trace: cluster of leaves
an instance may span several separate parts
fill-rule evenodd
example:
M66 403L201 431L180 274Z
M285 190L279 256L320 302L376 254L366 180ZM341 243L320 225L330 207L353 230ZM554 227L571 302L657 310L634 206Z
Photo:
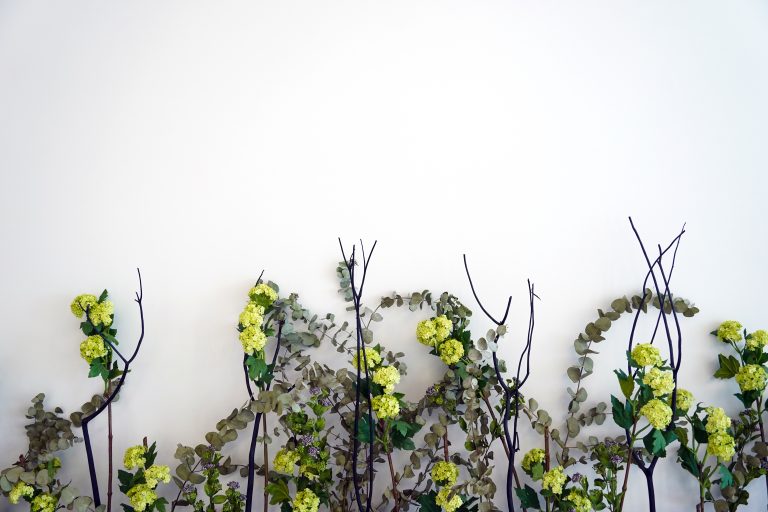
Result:
M176 457L182 460L187 465L193 462L196 454L200 457L200 470L190 472L187 479L193 484L203 484L202 495L195 485L187 484L182 486L181 492L182 498L177 504L183 506L191 506L195 512L215 512L219 510L223 512L242 512L244 496L238 491L239 483L233 480L228 482L225 489L221 482L221 476L233 473L236 469L229 458L224 458L222 454L210 445L198 447L192 454L189 448L180 446L177 450Z
M154 464L157 457L156 444L153 442L147 449L145 440L145 445L144 462L143 466L137 467L135 472L122 469L118 470L118 474L119 490L126 495L130 495L131 491L140 487L145 487L149 490L153 491L157 483L149 484L146 477L146 473ZM152 512L156 510L159 512L165 512L168 502L166 498L162 497L157 497L153 493L154 499L149 503L144 504L144 508L140 509L143 512ZM130 505L122 504L121 505L125 512L136 512L137 509ZM169 469L165 467L166 472Z

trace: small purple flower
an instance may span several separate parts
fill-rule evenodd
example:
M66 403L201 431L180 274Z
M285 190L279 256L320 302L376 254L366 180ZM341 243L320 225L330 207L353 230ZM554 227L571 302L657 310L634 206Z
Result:
M610 458L611 463L613 463L614 465L618 465L622 462L623 458L618 455L612 455Z
M203 470L209 470L213 468L215 466L210 462L204 462L202 465Z
M582 479L582 475L579 473L574 473L571 477L571 481L575 483L579 483L581 480Z
M304 446L308 446L312 444L314 442L314 438L312 434L306 434L308 435L301 436L299 439L300 444Z
M435 396L437 393L437 391L434 385L427 388L426 393L427 396Z
M320 404L326 407L330 407L332 404L330 397L324 397L319 400Z
M307 452L311 457L316 458L317 458L320 452L318 448L314 446L310 446L307 450Z
M235 481L231 481L227 483L227 485L229 488L234 490L239 488L240 486L239 482Z
M186 483L183 488L183 492L187 494L191 493L196 491L196 487L192 484L190 483Z
M761 468L765 470L768 470L768 460L765 460L761 462Z
M310 388L310 393L312 396L316 396L320 394L321 394L321 390L318 386L314 386Z
M616 445L616 443L614 440L610 439L606 439L604 443L606 447L612 447Z

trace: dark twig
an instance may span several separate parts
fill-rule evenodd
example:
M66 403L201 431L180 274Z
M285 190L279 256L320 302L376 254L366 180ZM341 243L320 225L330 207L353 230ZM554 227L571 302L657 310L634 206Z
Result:
M145 326L142 301L143 299L143 289L140 271L137 267L137 271L139 282L139 290L136 294L135 302L138 304L139 309L141 330L140 335L133 353L130 358L126 360L120 355L124 362L124 366L119 379L116 385L113 388L110 381L109 386L112 390L103 403L91 414L82 420L83 441L84 440L94 502L95 507L99 507L101 503L93 453L88 427L90 422L107 409L118 394L124 383L129 372L129 367L136 357L140 349L144 338ZM112 346L106 338L102 338L108 343Z
M373 423L371 401L370 386L365 386L365 397L367 405L367 418L371 431L366 462L368 475L365 507L362 502L360 479L357 471L358 467L360 441L357 434L359 430L360 414L361 371L364 371L366 383L369 379L368 365L364 345L362 319L360 315L362 294L367 274L368 265L376 246L376 240L369 253L365 253L362 241L360 241L363 265L363 272L358 285L355 272L356 260L356 246L353 245L351 256L348 260L341 240L339 237L339 246L349 275L356 320L356 345L357 365L355 393L354 424L351 435L353 439L352 463L353 483L356 503L360 512L370 512L373 494L373 485L374 473L373 469L374 453Z
M511 512L515 511L514 501L512 495L514 484L515 468L515 455L520 449L518 431L519 408L520 390L530 376L530 358L535 321L534 310L534 298L539 298L535 293L533 284L528 280L529 300L529 322L526 342L519 359L515 379L511 388L505 381L500 369L497 353L498 345L492 354L492 358L497 380L503 391L502 416L502 423L506 444L510 447L509 453L506 482L506 495L508 508ZM504 313L500 322L493 317L483 305L476 292L468 267L466 255L463 256L465 270L473 296L486 317L498 327L505 323L510 311L512 297L509 296ZM514 406L514 418L512 432L510 432L509 421ZM497 331L493 341L497 344L500 337ZM520 376L525 365L524 376Z
M248 467L248 475L246 491L246 497L245 512L251 512L253 503L254 486L255 476L255 453L263 412L258 412L255 416L251 440L249 448ZM284 319L278 319L278 330L276 340L276 345L270 368L273 370L281 347L281 342L282 330L284 323ZM255 399L250 386L247 370L245 366L246 380L251 403ZM265 390L269 390L271 386L271 380L265 385Z

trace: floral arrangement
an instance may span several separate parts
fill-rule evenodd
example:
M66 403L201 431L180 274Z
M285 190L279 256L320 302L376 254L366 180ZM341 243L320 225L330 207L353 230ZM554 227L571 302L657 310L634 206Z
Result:
M497 317L482 303L464 256L464 266L474 301L491 328L480 332L472 310L453 293L426 290L389 294L368 304L363 290L376 244L367 253L361 241L347 252L340 241L342 259L336 269L344 312L318 314L305 307L296 293L283 293L277 284L260 276L249 290L230 339L242 349L242 361L233 362L243 373L243 387L232 409L196 446L176 445L173 466L160 463L164 452L146 441L127 449L116 478L124 512L171 512L186 509L196 512L252 512L257 502L268 512L369 512L378 510L439 512L541 511L578 512L624 510L632 474L644 480L650 510L656 511L654 474L659 463L679 465L680 478L694 478L700 493L682 509L733 511L748 506L754 480L764 479L768 490L768 447L765 436L768 331L747 331L738 321L725 321L712 332L722 350L714 376L733 388L742 412L731 418L719 404L700 403L679 379L684 351L683 320L699 313L696 306L671 291L676 255L685 230L651 255L629 219L645 261L639 294L614 300L573 341L577 361L565 371L572 384L560 425L538 404L527 384L531 374L537 296L533 283L527 285L528 328L508 325L512 296ZM64 508L78 512L111 512L113 505L113 409L144 338L143 293L139 280L140 339L129 352L117 339L114 306L106 293L77 295L69 307L81 323L80 355L88 365L88 377L100 380L98 393L67 419L60 408L45 409L43 393L35 397L27 413L28 451L0 473L0 492L10 505L28 504L32 512L52 512ZM412 402L400 384L408 370L406 353L389 351L377 327L394 308L408 309L413 353L429 354L443 374ZM594 372L596 350L622 316L633 318L624 358L615 368L616 385L603 401L588 404L587 378ZM65 478L59 452L83 443L90 476L90 494L82 494ZM99 483L88 425L107 411L107 477ZM324 346L337 351L340 362L333 367L313 360L312 352ZM599 437L588 433L592 425L604 425L609 417L613 432ZM523 430L538 441L521 447ZM510 366L500 357L501 346L514 359ZM243 436L247 442L236 448L233 442ZM496 471L504 472L504 480L493 478ZM107 501L102 503L100 491L106 489Z

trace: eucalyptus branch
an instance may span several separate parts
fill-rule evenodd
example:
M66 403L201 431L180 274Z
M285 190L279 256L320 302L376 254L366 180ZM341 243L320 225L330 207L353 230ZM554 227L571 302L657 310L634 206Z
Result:
M86 449L86 453L93 496L95 506L99 507L101 503L96 472L93 452L88 427L90 422L107 409L118 394L124 383L129 372L129 367L136 357L141 347L144 338L145 328L143 309L143 289L140 271L137 267L139 286L139 290L136 294L135 302L138 304L141 330L140 335L133 353L130 358L126 359L119 355L124 362L124 366L117 384L113 387L111 381L109 387L113 390L109 394L106 399L93 413L82 419L82 424L83 438ZM104 337L102 338L111 346L113 345Z

